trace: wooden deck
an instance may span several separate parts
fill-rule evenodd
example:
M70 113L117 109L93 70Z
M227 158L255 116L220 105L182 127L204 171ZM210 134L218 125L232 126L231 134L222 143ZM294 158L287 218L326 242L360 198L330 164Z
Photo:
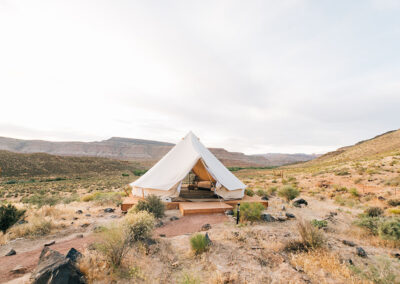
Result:
M232 210L233 208L232 206L227 204L223 202L180 202L179 205L179 209L181 213L184 217L186 215L201 214L206 214L223 213L228 210Z
M204 201L184 202L168 202L164 203L167 210L179 209L183 215L196 214L203 214L222 213L228 210L232 210L239 203L246 203L244 202L254 203L255 202L263 204L266 209L268 206L268 201L262 200L258 197L254 197L244 196L243 199L237 200L221 201L223 200L208 201L202 200ZM131 195L131 196L125 198L121 206L121 210L126 213L129 209L137 204L139 200L144 199L140 197L135 197Z

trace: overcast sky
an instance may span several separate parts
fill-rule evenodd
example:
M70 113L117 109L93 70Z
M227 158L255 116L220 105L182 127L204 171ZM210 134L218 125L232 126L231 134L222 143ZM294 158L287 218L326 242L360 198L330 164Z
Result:
M98 1L38 1L0 1L0 136L30 139L94 141L116 136L176 142L191 129L208 146L249 153L284 152L322 153L400 127L400 0L355 1L214 1Z

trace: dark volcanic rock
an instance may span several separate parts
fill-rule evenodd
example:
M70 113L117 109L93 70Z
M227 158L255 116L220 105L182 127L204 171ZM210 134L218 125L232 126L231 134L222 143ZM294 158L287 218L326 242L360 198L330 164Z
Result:
M87 283L83 275L79 270L73 263L70 258L66 258L65 256L58 252L50 249L49 247L45 247L42 251L40 256L39 261L37 266L32 273L31 277L32 283L39 284L74 284Z
M270 214L265 213L261 215L262 220L268 222L272 222L276 221L274 217Z
M105 208L104 211L106 213L113 213L115 210L116 209L110 208Z
M9 256L16 255L16 251L13 249L12 249L4 256Z
M67 252L66 258L69 258L72 262L76 263L79 258L82 257L82 254L74 248L71 248L68 253Z
M48 246L54 245L55 244L55 240L53 240L49 242L44 244L45 247Z
M179 218L175 216L171 216L173 217L170 217L170 221L180 220L179 219Z
M355 243L351 241L343 240L342 243L348 246L349 246L353 247L357 245Z
M78 210L74 213L78 214L82 214L84 212L82 210Z
M287 218L296 218L294 214L286 212L285 214Z
M210 229L211 229L211 225L207 223L208 224L204 224L201 229L202 231L206 231Z
M308 204L308 203L305 199L301 198L299 199L298 199L294 201L293 202L293 206L297 207L301 207L301 206L303 203L306 207Z
M356 254L359 256L364 258L367 257L367 253L365 251L362 247L357 247L356 250Z

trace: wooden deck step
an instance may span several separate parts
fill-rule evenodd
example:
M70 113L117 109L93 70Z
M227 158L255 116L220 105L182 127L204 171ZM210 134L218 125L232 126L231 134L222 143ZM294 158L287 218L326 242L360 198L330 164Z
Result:
M179 209L181 213L183 216L188 215L200 214L204 214L223 213L228 210L232 210L233 207L223 202L180 202L179 205Z

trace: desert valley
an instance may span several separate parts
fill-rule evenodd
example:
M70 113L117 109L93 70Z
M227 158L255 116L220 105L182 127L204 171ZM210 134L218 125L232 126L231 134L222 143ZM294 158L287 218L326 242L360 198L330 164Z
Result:
M400 129L326 154L310 161L277 167L242 164L243 160L228 162L234 174L247 185L245 192L247 199L258 197L268 201L268 207L247 206L242 203L240 224L236 224L236 210L222 214L182 216L179 210L162 210L155 205L146 211L131 210L125 214L121 210L121 203L130 193L129 184L143 174L150 166L148 160L114 159L73 155L64 156L42 153L18 153L4 150L0 151L0 192L2 209L11 204L22 214L6 227L7 220L2 216L2 231L0 238L0 281L14 283L30 281L36 277L39 256L44 246L64 254L74 247L82 254L76 266L87 282L95 283L314 283L398 283L400 278ZM124 240L124 225L128 220L143 227L136 234L138 238L127 245ZM203 237L206 233L211 243L197 244L192 239L200 233ZM148 215L138 214L153 210L157 213Z

